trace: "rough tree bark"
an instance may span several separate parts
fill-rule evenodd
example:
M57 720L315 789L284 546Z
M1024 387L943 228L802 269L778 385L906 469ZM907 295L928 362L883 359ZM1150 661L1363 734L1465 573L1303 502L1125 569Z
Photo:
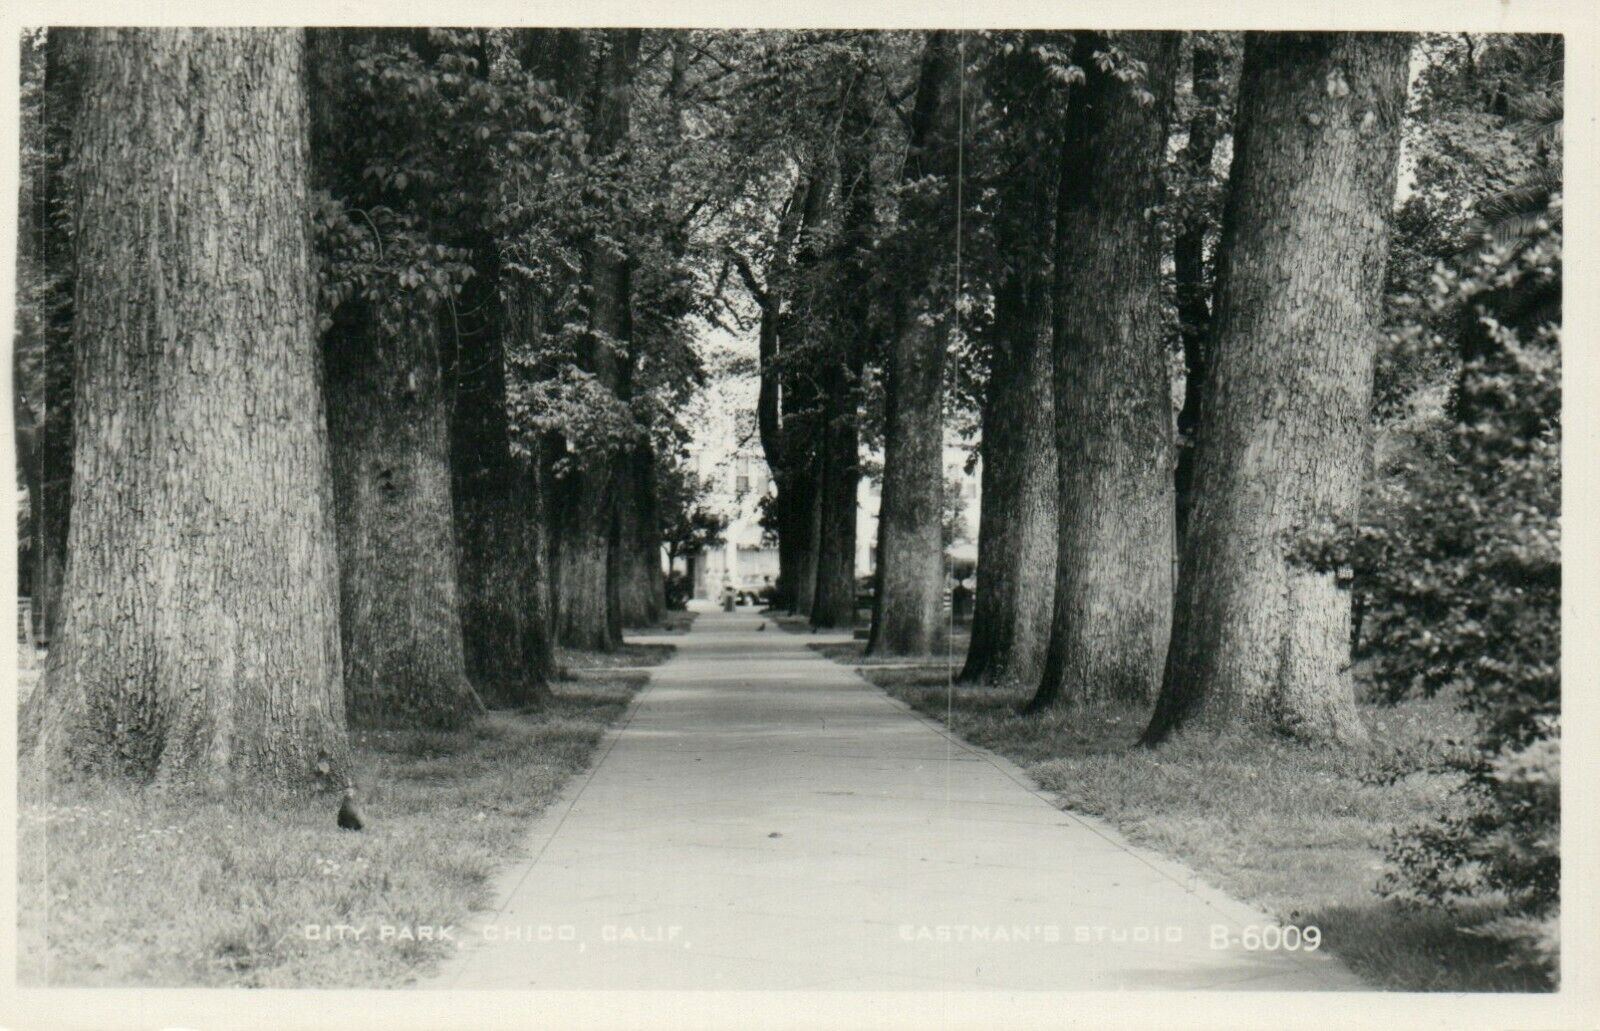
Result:
M614 458L596 452L585 456L559 485L556 517L557 633L559 642L575 648L610 651L620 646L622 628L620 586L621 563L613 545L618 529ZM595 238L586 246L591 330L581 361L603 386L614 391L620 386L621 366L631 332L630 271L627 259L604 239ZM592 104L591 150L596 155L611 154L627 144L633 70L639 48L640 30L606 30Z
M827 286L829 351L824 357L817 496L819 509L814 600L810 614L812 626L819 628L853 627L855 620L857 591L855 557L860 464L859 387L869 343L871 308L869 253L874 223L874 198L870 148L875 131L865 72L859 70L844 107L839 148L840 231L831 256L832 280Z
M1205 209L1196 204L1174 234L1173 251L1176 300L1185 366L1184 398L1177 418L1178 454L1174 477L1178 542L1186 535L1193 482L1194 439L1206 375L1205 341L1210 317L1210 293L1205 272L1204 247L1208 229ZM1218 108L1221 92L1221 61L1214 45L1202 34L1195 35L1191 53L1192 84L1195 107L1188 129L1188 139L1180 158L1194 182L1204 181L1212 162L1218 135Z
M810 616L815 598L822 509L819 488L825 400L821 379L826 341L819 324L818 298L823 286L816 279L824 255L822 237L834 201L833 162L819 155L804 201L794 247L793 280L786 289L787 305L779 324L781 412L785 467L778 484L780 554L787 534L792 584L789 611L794 615Z
M503 353L511 318L496 318L491 330L462 337L455 359L459 370L454 408L453 459L461 618L466 672L487 703L506 707L538 704L548 699L549 644L529 640L545 636L542 608L532 600L543 569L531 462L513 455L506 415L506 372ZM498 301L480 294L476 305L492 311ZM495 288L492 276L483 280L486 287Z
M617 541L620 548L621 565L620 598L622 624L629 627L646 627L660 624L665 613L664 579L662 575L655 453L648 441L642 441L618 458L619 492Z
M346 706L352 723L370 725L458 726L482 708L466 673L460 614L450 455L450 415L440 367L439 314L419 302L405 301L401 317L382 317L359 295L340 305L324 338L324 365L338 535ZM349 142L361 139L360 108L347 103L348 48L358 41L384 38L382 31L313 30L313 144L320 181L349 205L385 199L370 196L361 171L368 157Z
M1350 597L1334 577L1295 565L1288 557L1296 530L1353 514L1359 493L1407 73L1408 44L1400 35L1356 33L1258 33L1247 38L1229 194L1224 212L1208 385L1198 429L1193 504L1163 689L1144 740L1155 744L1183 725L1259 728L1315 740L1346 742L1363 738L1349 675Z
M526 574L518 582L523 591L520 629L523 664L531 681L545 686L558 674L554 653L555 636L552 563L549 536L551 494L546 459L547 439L530 428L521 428L513 449L512 464L525 485L520 493L519 519L513 533L523 561L527 562ZM531 354L545 330L543 291L528 280L507 276L502 283L503 339L507 348L525 347Z
M996 248L1007 260L995 290L993 349L982 413L982 499L978 540L977 589L970 644L960 677L964 683L1038 683L1049 638L1055 580L1057 470L1053 421L1052 332L1056 195L1060 177L1060 150L1038 144L1036 138L1059 139L1060 118L1043 63L1024 50L996 71L1008 100L1005 131L1020 151L1015 169L999 189L995 219Z
M475 271L459 299L453 358L452 461L461 617L466 674L488 704L512 707L542 704L549 700L550 649L537 578L544 573L531 462L514 452L507 406L507 348L521 344L530 325L524 313L512 309L523 286L512 274L502 275L499 243L489 224L497 174L486 150L479 148L456 172L474 184L484 206L465 219L471 228L462 241L470 250ZM480 32L477 75L489 77L491 64Z
M944 563L942 533L943 489L942 401L948 327L941 309L950 307L948 286L936 282L954 235L954 182L958 128L958 83L961 72L955 33L930 32L922 56L904 175L906 183L936 175L944 187L917 193L906 202L905 225L917 227L918 239L902 251L902 267L895 270L894 312L885 371L885 437L883 483L878 526L878 560L873 623L867 652L873 655L920 655L935 651L946 639L943 612Z
M456 726L482 707L467 677L460 615L449 446L449 420L439 363L437 319L431 311L411 312L403 326L384 326L364 303L346 302L326 335L325 362L339 542L346 696L353 724Z
M1032 708L1110 698L1145 703L1156 695L1171 618L1173 525L1173 436L1168 367L1161 329L1160 267L1162 243L1156 213L1161 202L1168 113L1178 48L1178 34L1129 32L1110 39L1099 33L1079 33L1073 59L1088 76L1071 98L1063 144L1063 165L1057 217L1054 355L1055 427L1058 467L1056 584L1049 649ZM1100 68L1093 55L1113 44L1146 66L1144 81L1131 84Z
M86 31L81 48L82 104L76 142L76 396L73 506L62 614L45 681L29 699L22 738L52 774L90 770L174 786L302 791L350 775L340 668L338 590L326 432L317 370L315 301L308 211L306 106L302 83L303 35L298 29L107 29Z
M82 30L57 27L49 29L46 43L45 108L47 150L43 188L44 220L39 258L50 281L49 310L44 323L45 344L43 418L38 429L39 506L34 604L47 640L59 625L61 591L66 561L70 514L73 451L73 374L74 354L72 338L75 264L71 236L67 230L69 158L79 101L80 59L74 50L81 44Z

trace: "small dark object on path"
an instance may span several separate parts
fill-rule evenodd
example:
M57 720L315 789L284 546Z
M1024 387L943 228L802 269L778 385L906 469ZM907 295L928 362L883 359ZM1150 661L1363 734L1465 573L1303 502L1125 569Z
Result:
M768 838L778 838L782 837L781 832L773 832L769 833Z
M355 801L355 790L354 786L347 786L337 817L337 823L340 828L345 830L360 831L365 827L365 820Z
M766 622L762 622L758 627L758 632L765 630L767 626Z

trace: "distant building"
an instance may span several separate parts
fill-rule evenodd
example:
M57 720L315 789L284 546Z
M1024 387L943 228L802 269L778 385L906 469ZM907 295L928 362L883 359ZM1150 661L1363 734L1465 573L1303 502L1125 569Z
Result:
M711 485L710 507L730 518L723 543L688 562L696 598L715 598L725 581L742 590L755 591L776 583L779 567L777 546L760 525L762 499L776 491L759 445L738 446L736 442L697 439L691 451L693 470ZM947 553L954 560L975 561L979 503L979 468L967 473L969 447L957 445L944 448L946 479L956 481L962 502L961 527ZM877 520L881 497L881 483L864 476L859 485L855 566L858 577L870 575L876 569Z
M778 579L777 543L766 536L760 524L760 500L775 491L756 430L755 415L759 383L754 375L733 375L712 380L683 418L695 430L689 452L693 469L711 488L708 506L729 518L723 545L684 561L696 598L716 598L725 579L742 590L756 591ZM962 523L947 553L953 560L975 562L979 509L979 468L966 472L972 445L949 439L943 453L947 480L956 479L962 503ZM859 489L855 567L858 578L873 573L876 566L877 521L882 485L863 476ZM755 357L755 340L708 327L698 346L712 367L734 354L748 361ZM876 464L881 465L881 455L868 455Z

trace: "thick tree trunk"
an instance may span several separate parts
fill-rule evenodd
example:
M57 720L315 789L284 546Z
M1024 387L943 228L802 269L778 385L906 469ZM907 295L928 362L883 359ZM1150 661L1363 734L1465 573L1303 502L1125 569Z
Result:
M547 441L531 427L508 425L513 467L523 486L515 509L519 523L510 531L528 567L518 583L523 592L520 627L522 660L530 682L546 686L557 674L554 652L555 635L552 562L549 535L551 499L546 457ZM545 327L543 294L532 282L513 276L502 278L503 341L507 349L521 348L534 353ZM509 391L516 380L506 383ZM507 375L513 375L508 364Z
M83 97L76 147L76 400L72 519L62 613L45 682L30 698L23 736L53 773L91 769L165 784L303 790L351 775L341 680L337 574L326 432L318 380L307 174L307 116L302 82L303 36L299 30L209 29L87 31L80 51Z
M883 485L878 524L879 562L873 624L867 652L873 655L920 655L935 651L945 640L946 623L943 617L944 565L942 527L944 485L942 415L945 358L949 333L943 310L953 305L947 290L935 281L943 265L918 238L903 256L885 372L885 435ZM908 182L933 174L953 186L958 127L958 79L961 72L954 33L930 32L922 58L905 173ZM937 255L954 242L954 189L947 188L924 194L907 208L905 224L938 237Z
M869 256L875 220L875 195L871 165L871 144L874 137L873 110L867 90L868 74L862 69L850 90L842 118L839 157L840 230L832 255L827 328L831 345L823 372L823 399L818 486L819 511L816 585L811 617L814 628L854 627L857 591L855 561L860 473L859 394L865 356L871 346L871 305Z
M646 627L661 624L665 609L664 582L661 566L661 552L654 452L648 441L642 441L619 459L619 473L623 478L622 495L619 499L620 544L622 565L620 586L622 622L626 627Z
M860 374L859 363L846 359L837 362L831 371L817 492L817 540L814 600L810 614L812 626L822 628L849 627L854 626L856 594L855 559L858 484L860 478L856 391Z
M778 501L785 511L779 526L788 528L791 538L790 613L810 617L815 598L822 513L819 483L825 402L821 380L826 346L816 302L823 285L816 281L823 256L821 236L829 215L833 189L831 162L816 159L805 193L795 241L792 281L784 286L786 304L779 325L782 453L786 472L780 480Z
M757 433L775 488L771 507L777 527L779 562L774 608L792 612L798 593L795 586L801 549L797 534L790 527L789 505L794 488L785 451L781 349L791 252L804 220L809 194L818 187L818 175L815 169L798 176L791 196L781 214L773 257L766 269L766 285L757 282L748 264L742 261L736 266L760 309L758 352L760 379L757 406Z
M797 475L797 482L802 488L792 494L794 526L799 543L796 553L795 575L796 595L792 614L809 617L814 607L819 567L818 563L821 533L822 498L818 488L818 470L813 466Z
M1407 43L1400 35L1355 33L1260 33L1247 38L1231 179L1221 238L1210 375L1199 424L1192 513L1162 694L1145 738L1154 744L1184 725L1249 726L1313 739L1351 741L1363 737L1349 675L1350 597L1333 576L1296 566L1289 558L1296 530L1354 514L1364 462L1372 373L1407 75Z
M620 579L622 564L612 548L618 529L615 460L610 454L594 451L584 456L562 485L558 517L558 640L571 647L611 652L620 646L622 624ZM603 387L616 391L621 383L621 362L631 335L630 271L626 256L617 252L608 241L596 237L586 247L591 333L581 360ZM607 41L595 82L591 138L594 155L608 155L627 145L633 68L639 45L639 30L606 30Z
M474 270L455 306L458 312L450 321L455 346L447 367L453 378L452 462L461 618L466 672L482 698L494 706L523 707L548 702L549 651L543 610L535 602L535 578L543 574L531 463L515 455L508 411L508 348L534 345L528 313L517 309L524 284L502 268L501 245L492 228L491 207L499 195L498 171L486 146L473 146L454 170L475 202L457 222L458 244L469 250ZM490 57L481 31L475 51L477 75L487 84L491 74Z
M996 247L1008 259L995 293L993 350L982 414L982 499L978 540L977 591L970 642L961 676L963 683L1038 684L1048 643L1055 583L1057 466L1053 420L1052 347L1055 226L1061 155L1057 148L1038 146L1036 133L1057 139L1062 124L1043 62L1026 51L1009 58L1010 67L996 67L1008 117L1001 130L1017 151L1017 166L998 192L995 220Z
M1110 698L1147 703L1157 692L1171 619L1173 524L1173 438L1168 366L1161 328L1161 236L1155 213L1161 202L1168 112L1178 47L1177 33L1132 33L1109 40L1098 34L1079 34L1074 60L1088 75L1070 101L1057 220L1054 356L1055 422L1058 468L1056 585L1049 650L1032 708ZM1147 67L1143 86L1155 99L1142 104L1134 86L1099 68L1092 55L1113 42Z
M372 726L457 726L481 709L481 701L467 678L462 633L452 485L450 399L442 378L438 313L420 300L406 298L383 316L359 293L338 308L324 337L324 365L340 559L341 615L346 703L351 723ZM352 100L350 48L359 42L406 40L425 54L429 47L410 30L402 38L383 30L331 29L311 31L313 146L319 183L350 205L391 203L363 174L370 155L364 152L364 112Z
M1053 423L1051 261L1030 267L996 292L996 339L983 412L983 462L976 599L971 640L961 676L963 682L1036 684L1041 676L1050 633L1056 562L1057 463ZM1053 211L1043 224L1053 227Z
M432 312L411 312L403 326L385 327L364 304L349 301L337 315L326 337L326 376L339 537L346 698L353 724L455 726L482 708L466 674L457 573L447 403L439 366L437 322Z
M1210 293L1205 271L1206 211L1196 204L1174 236L1173 253L1179 328L1185 362L1185 390L1177 422L1179 448L1175 474L1176 513L1178 541L1186 534L1192 496L1194 439L1206 375L1205 341L1210 317ZM1215 153L1221 85L1221 62L1214 47L1202 37L1194 39L1191 62L1195 110L1188 128L1188 140L1181 158L1194 182L1204 182Z
M549 645L535 642L530 654L530 639L544 636L543 611L532 601L542 569L539 554L541 543L530 463L513 456L506 417L505 365L498 325L495 332L464 338L455 358L460 370L454 412L455 521L459 560L460 606L466 672L485 702L499 706L527 706L548 700ZM494 300L480 296L479 304L492 307Z
M74 447L73 430L74 347L72 338L75 264L71 237L67 231L69 159L75 122L79 108L81 30L56 27L49 30L46 44L45 109L48 149L43 188L46 225L42 226L40 259L50 282L49 309L44 325L45 349L43 415L38 441L40 482L34 604L47 640L59 625L61 588L65 571L69 530Z

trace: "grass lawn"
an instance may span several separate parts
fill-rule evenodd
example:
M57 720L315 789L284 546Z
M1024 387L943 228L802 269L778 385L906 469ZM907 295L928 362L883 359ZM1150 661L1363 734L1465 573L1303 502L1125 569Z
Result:
M569 652L561 658L576 679L555 684L556 702L543 712L494 712L463 731L358 733L354 738L369 826L363 833L342 832L334 825L338 799L245 809L225 802L185 803L134 788L101 784L64 787L47 798L22 798L19 825L19 984L34 986L155 986L394 987L425 971L451 946L432 941L378 940L383 926L409 929L457 924L471 909L487 904L493 871L521 842L529 824L590 761L605 729L619 718L649 674L613 668L659 663L671 647L631 646L626 659ZM306 928L340 924L369 929L363 940L316 940Z
M1134 745L1148 714L1128 708L1108 707L1021 717L1026 691L946 686L945 664L893 667L860 663L857 643L813 646L836 660L858 666L862 676L971 741L1012 759L1071 810L1104 817L1131 840L1187 864L1218 888L1259 905L1286 923L1320 927L1326 944L1373 987L1412 991L1545 991L1551 987L1539 971L1506 966L1508 952L1500 943L1473 934L1471 929L1496 915L1489 907L1451 912L1408 910L1375 894L1390 832L1435 815L1450 805L1451 778L1429 772L1411 772L1388 784L1386 773L1418 769L1441 739L1468 736L1471 724L1445 699L1363 709L1373 742L1365 751L1343 754L1282 741L1181 737L1153 751Z

